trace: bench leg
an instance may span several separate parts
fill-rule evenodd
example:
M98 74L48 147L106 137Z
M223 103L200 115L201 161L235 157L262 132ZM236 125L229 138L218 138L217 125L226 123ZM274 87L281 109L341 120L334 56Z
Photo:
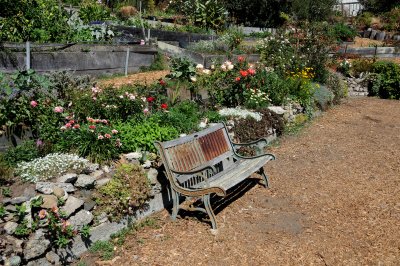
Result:
M207 214L208 214L212 225L212 229L217 229L216 217L215 216L211 206L210 198L210 194L208 194L203 196L203 200Z
M173 207L171 217L172 220L176 220L177 214L178 214L179 206L179 193L175 191L172 189L171 188L173 203Z
M270 188L269 183L269 178L266 174L263 167L261 167L259 172L262 176L264 180L264 185L266 188Z

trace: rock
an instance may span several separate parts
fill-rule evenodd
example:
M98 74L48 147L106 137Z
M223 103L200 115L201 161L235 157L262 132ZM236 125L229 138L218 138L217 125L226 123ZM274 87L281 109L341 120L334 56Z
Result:
M93 172L89 175L91 176L95 178L95 179L99 179L103 177L104 173L105 172L101 170L97 170Z
M125 154L123 155L128 161L137 160L141 159L143 156L144 155L140 152L133 152L131 153Z
M23 250L22 248L24 241L16 238L12 236L8 235L5 238L8 243L11 244L12 248L12 252L15 254L22 254Z
M66 192L64 191L65 190L56 186L54 186L53 189L53 193L57 198L61 198L64 197Z
M111 172L110 168L106 165L105 164L102 168L102 169L104 172L105 173L110 173Z
M36 260L30 261L25 265L30 266L51 266L52 264L48 262L49 261L45 258L41 258Z
M50 251L46 254L45 258L46 256L47 261L51 263L51 264L60 265L60 258L54 251Z
M154 185L158 183L157 177L158 175L158 171L154 168L150 168L147 173L148 180L149 180L152 185Z
M365 31L364 30L363 38L369 38L371 34L372 30L373 29L369 28Z
M279 106L271 106L267 108L269 109L269 110L279 115L282 115L286 113L287 111L281 107Z
M61 183L43 182L39 182L37 183L36 184L36 190L44 194L52 194L53 192L54 187L56 186L63 189L67 192L74 192L75 190L74 186L72 184L68 183Z
M394 35L393 38L393 40L398 41L400 40L400 35Z
M18 223L10 221L6 223L5 222L4 228L5 232L10 235L12 235L15 231L18 225Z
M74 183L77 179L78 175L75 173L68 173L64 175L58 178L57 177L57 182L60 183Z
M372 30L370 36L369 37L370 39L374 39L378 32L376 30Z
M27 200L29 200L34 197L36 196L35 188L33 187L28 187L24 189L23 196L27 198L29 199Z
M91 211L96 205L96 203L92 200L88 199L90 200L85 201L84 204L84 209L88 211Z
M65 206L63 206L61 210L65 212L67 217L68 217L81 207L84 203L84 201L75 197L71 196L69 196L65 204Z
M105 185L112 180L110 179L112 178L103 178L96 181L96 186L95 186L97 189Z
M17 256L13 256L9 258L8 262L10 266L19 266L21 263L21 257ZM7 266L7 263L6 264Z
M43 237L40 237L40 239L30 239L26 244L24 251L24 257L27 261L28 260L38 257L45 253L45 252L49 247L51 242Z
M72 216L69 220L74 229L81 229L83 226L88 224L92 222L93 218L93 216L91 212L84 210L80 210L76 215Z
M5 210L9 212L16 212L16 207L13 205L9 205L5 207Z
M3 200L3 204L9 204L16 205L20 204L29 200L30 199L24 196L19 196L21 197L7 198Z
M98 215L97 219L99 224L105 223L108 222L108 217L106 213L104 212L103 212L99 215Z
M376 40L377 40L381 41L385 39L385 37L386 33L383 31L381 31L377 33L376 36Z
M84 188L89 189L94 187L96 180L94 177L88 175L82 174L80 176L79 174L77 181L75 183L75 187Z
M43 202L41 206L43 208L50 209L54 207L57 207L57 204L58 200L56 196L52 195L42 195L43 201Z
M89 174L99 169L99 164L89 164L85 170L84 169L84 173Z
M142 164L142 167L146 169L151 167L151 161L147 160Z

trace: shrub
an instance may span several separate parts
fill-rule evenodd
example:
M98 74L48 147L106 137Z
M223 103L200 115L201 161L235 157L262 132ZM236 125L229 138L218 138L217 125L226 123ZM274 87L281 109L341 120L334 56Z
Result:
M81 5L79 9L79 14L80 20L81 18L84 23L87 23L95 21L102 21L109 20L110 18L110 12L107 7L103 5L96 2L86 2Z
M76 155L71 154L53 153L55 154L50 154L42 158L37 158L32 161L28 162L22 162L18 164L14 172L24 180L35 183L39 181L44 181L61 175L68 171L75 170L73 171L79 172L88 166L88 160L81 158Z
M358 34L356 30L343 23L336 23L333 28L334 34L337 40L340 41L352 41Z
M174 59L173 57L170 63L170 70L171 72L167 77L180 80L190 80L190 78L195 76L196 72L195 66L193 62L190 59L186 58L175 57Z
M400 99L400 67L398 64L391 62L381 61L373 64L372 70L375 74L369 83L369 87L370 95L376 95L382 98L396 99Z
M328 77L326 85L328 89L332 92L334 97L333 98L332 103L335 104L340 104L341 100L346 97L347 97L348 93L348 90L347 83L342 80L338 75L334 73L330 73L329 77Z
M138 150L153 152L157 152L153 143L156 141L165 141L173 139L177 137L179 133L174 127L170 126L162 126L155 122L146 120L142 122L138 123L133 120L132 121L123 123L118 123L115 127L120 133L120 137L122 144L122 152L130 152Z
M100 163L107 162L117 158L122 144L119 138L118 130L117 130L110 126L108 120L102 119L103 120L87 117L87 123L83 124L78 124L76 120L71 120L61 128L62 132L60 135L60 139L55 145L55 150L63 152L72 152L76 153L80 156L89 158L92 162Z
M37 143L36 142L32 140L28 140L15 147L9 148L5 153L3 157L4 162L6 162L9 166L14 167L19 163L22 162L27 162L37 158L41 156Z
M314 93L314 101L317 107L321 110L325 111L332 105L334 97L335 97L332 91L327 88L326 86L322 86L318 85Z
M95 197L96 201L98 205L96 209L97 213L106 212L112 220L118 220L125 216L134 214L137 209L141 208L150 197L151 187L148 179L141 166L133 164L121 164L117 166L116 172L111 181L104 186L100 188Z
M350 69L350 73L354 76L358 77L362 73L366 74L364 73L370 72L372 71L372 67L375 61L374 59L366 58L359 58L361 59L356 59L352 61L352 65Z

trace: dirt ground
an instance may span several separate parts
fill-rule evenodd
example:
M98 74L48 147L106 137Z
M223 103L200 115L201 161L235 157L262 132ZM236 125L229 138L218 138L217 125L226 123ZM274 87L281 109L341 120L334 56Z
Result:
M325 113L296 136L285 137L272 150L277 156L277 160L266 165L265 169L269 173L272 185L271 189L266 189L259 184L249 182L247 191L216 214L219 230L216 235L211 233L209 224L192 216L187 216L172 223L166 210L154 216L159 220L159 228L147 227L128 237L124 246L115 248L118 256L112 265L400 265L400 101L394 101L371 98L353 98Z
M132 85L137 84L150 84L166 76L169 72L170 71L162 70L164 71L159 71L143 72L139 73L131 74L126 77L125 76L117 77L113 77L102 80L99 80L99 85L102 86L110 86L112 85L116 87L119 87L123 85L132 84Z

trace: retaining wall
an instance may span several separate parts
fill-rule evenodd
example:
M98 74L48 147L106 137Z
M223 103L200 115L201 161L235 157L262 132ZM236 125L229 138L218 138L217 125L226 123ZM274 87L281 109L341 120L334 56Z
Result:
M33 45L31 51L31 68L40 73L45 72L66 70L75 71L77 75L88 74L95 76L118 73L124 73L128 47L130 51L128 63L128 72L134 72L138 71L140 67L149 66L154 60L157 50L155 46L123 45L95 45L89 44L71 45L56 44L52 45ZM0 71L9 73L26 67L26 54L24 44L7 44L0 54Z

